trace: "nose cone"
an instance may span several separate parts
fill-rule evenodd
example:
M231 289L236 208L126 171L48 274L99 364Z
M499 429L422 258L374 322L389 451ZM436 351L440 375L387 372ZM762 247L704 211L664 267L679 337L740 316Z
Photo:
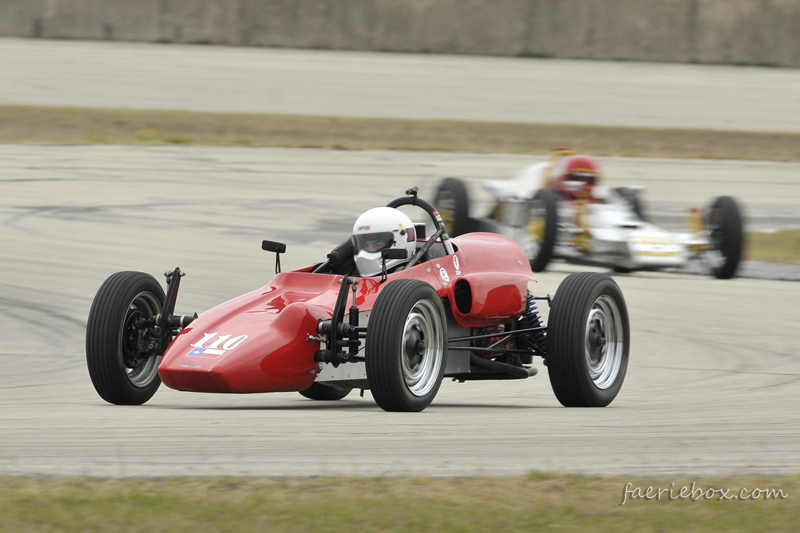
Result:
M211 310L198 318L176 338L167 351L159 367L159 374L164 384L173 389L198 392L239 393L295 391L307 389L316 379L317 364L313 360L320 343L307 340L307 334L315 335L318 319L329 319L331 314L323 308L304 302L298 302L279 307L265 306L262 302L244 309L228 309L223 306Z

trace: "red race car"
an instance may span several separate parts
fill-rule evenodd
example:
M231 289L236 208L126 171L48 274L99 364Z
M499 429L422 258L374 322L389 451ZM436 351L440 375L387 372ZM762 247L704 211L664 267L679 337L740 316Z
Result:
M515 241L496 234L472 233L450 240L438 212L413 189L384 207L367 211L356 222L351 238L335 248L322 262L292 272L280 272L280 254L286 251L285 244L263 240L262 249L276 253L276 276L264 286L196 315L175 315L174 310L182 272L178 269L167 273L167 294L150 274L123 271L110 276L98 290L87 321L86 352L89 374L100 397L113 404L143 404L153 396L161 382L177 390L224 393L297 392L312 400L339 400L353 389L369 389L378 405L388 411L421 411L433 401L444 376L460 382L475 380L524 379L536 374L532 357L543 357L556 398L565 406L606 406L616 397L624 380L629 356L629 320L625 301L617 284L607 274L574 273L563 281L554 295L531 295L527 283L534 278L525 252ZM397 207L417 206L429 214L434 230L427 239L424 224L415 224ZM538 312L537 301L546 301L551 307L547 326Z

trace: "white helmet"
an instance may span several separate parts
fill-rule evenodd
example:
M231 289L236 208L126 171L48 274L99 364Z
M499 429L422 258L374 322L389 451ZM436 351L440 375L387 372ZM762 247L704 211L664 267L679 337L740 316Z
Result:
M406 259L386 259L386 270L405 262L412 257L416 246L416 238L414 225L409 217L397 209L388 207L379 207L368 210L357 219L353 227L352 242L354 249L356 266L360 275L365 277L374 276L382 272L381 249L397 249L406 250Z

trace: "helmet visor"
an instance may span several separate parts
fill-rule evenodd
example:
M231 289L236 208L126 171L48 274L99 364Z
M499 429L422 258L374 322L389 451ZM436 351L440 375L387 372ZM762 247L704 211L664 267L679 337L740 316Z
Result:
M389 247L394 243L394 238L392 232L377 232L375 233L358 234L352 236L353 245L357 253L363 251L373 253Z
M589 171L584 171L580 170L570 172L569 179L573 181L577 181L589 186L594 186L596 182L596 173Z

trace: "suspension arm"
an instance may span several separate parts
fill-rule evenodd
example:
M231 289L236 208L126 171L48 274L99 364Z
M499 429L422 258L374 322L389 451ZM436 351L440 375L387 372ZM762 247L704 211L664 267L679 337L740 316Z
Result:
M481 352L501 354L505 355L507 354L532 355L532 350L507 349L484 347L458 346L448 346L448 350L459 351Z
M366 337L366 327L360 327L358 323L359 319L359 311L356 305L356 290L359 280L345 275L340 281L341 285L334 308L332 317L328 320L320 320L317 327L318 337L307 335L307 340L324 343L325 347L317 351L314 358L316 362L330 363L335 367L344 362L360 360L357 355L361 344L360 340ZM348 293L352 286L353 301L349 311L349 322L344 322L344 314ZM347 347L347 351L341 350Z
M489 338L503 337L505 336L507 340L514 336L517 336L522 334L543 332L547 330L546 326L540 326L538 327L528 328L506 331L492 333L451 338L448 342L455 342L477 340Z

